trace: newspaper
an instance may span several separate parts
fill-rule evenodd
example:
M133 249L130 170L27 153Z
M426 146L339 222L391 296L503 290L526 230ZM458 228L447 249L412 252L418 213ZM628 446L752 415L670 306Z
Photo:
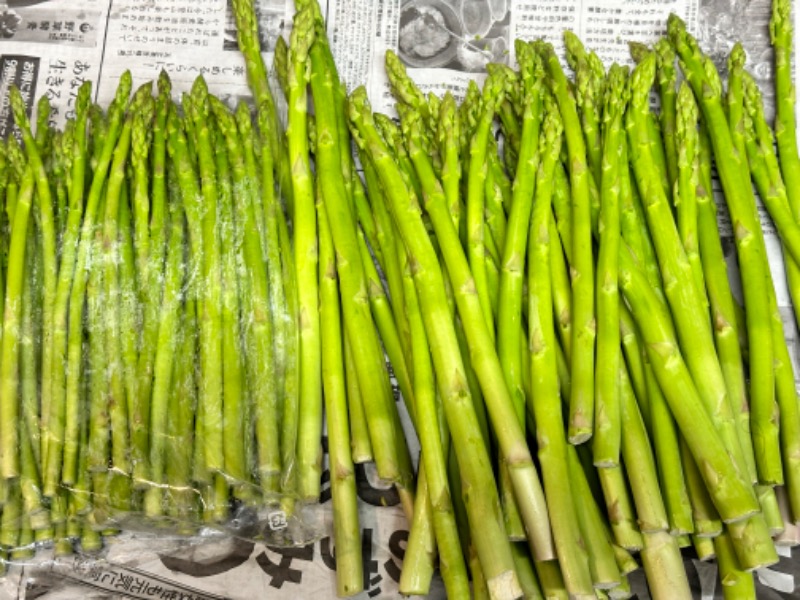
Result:
M562 30L571 28L608 64L615 61L629 64L628 41L653 42L664 33L668 13L680 14L721 69L734 42L741 39L748 53L748 66L764 89L770 115L772 111L772 61L768 33L770 0L321 0L339 70L349 89L365 84L375 110L391 114L395 111L383 68L385 51L396 51L422 90L462 98L470 80L481 81L487 62L514 63L514 39L546 38L563 58ZM0 0L0 136L15 133L7 99L9 85L18 85L33 115L36 97L47 95L53 107L52 124L61 125L72 113L78 88L86 79L95 82L94 100L105 106L110 101L122 72L130 70L137 85L154 80L163 69L170 75L176 100L202 74L213 93L232 105L249 98L243 58L238 51L233 16L226 0ZM272 548L240 540L210 536L178 540L127 533L110 540L101 561L81 557L53 562L43 549L36 564L14 568L0 582L0 598L155 598L222 599L335 597L335 552L330 535L302 548ZM357 598L395 598L408 530L396 493L380 484L370 465L357 467L364 564L364 592ZM270 65L278 36L288 39L294 7L291 0L256 0L263 55ZM762 209L762 219L786 331L791 338L795 371L800 372L797 331L785 284L780 245L768 216ZM785 548L779 565L757 573L758 598L800 598L793 579L800 569ZM722 598L714 566L686 558L686 568L696 598ZM638 598L649 598L641 570L630 579ZM435 577L429 598L445 598L440 578ZM321 499L329 526L331 518L330 494L326 488ZM732 263L736 262L733 240L727 236L724 242Z

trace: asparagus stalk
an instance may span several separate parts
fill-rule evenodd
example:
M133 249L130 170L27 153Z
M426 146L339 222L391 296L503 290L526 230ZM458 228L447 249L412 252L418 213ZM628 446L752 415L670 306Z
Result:
M34 298L38 270L40 271L41 256L36 247L34 235L33 221L29 221L28 250L25 257L27 262L25 279L22 292L22 309L19 340L20 352L20 405L24 420L20 425L20 473L19 484L25 513L35 531L42 531L50 527L50 518L42 502L40 481L38 469L39 462L34 451L39 449L38 430L38 398L35 319L34 315L36 302Z
M53 496L60 479L68 483L75 480L76 475L71 466L72 440L69 453L64 446L65 415L75 415L79 406L83 331L82 322L83 308L90 268L95 241L96 219L99 213L99 206L103 201L105 187L112 159L122 127L123 116L128 103L132 82L131 74L127 72L121 77L114 101L109 109L108 123L102 125L96 119L91 126L102 131L92 131L95 138L101 137L103 142L97 141L96 163L92 167L92 178L81 222L79 204L75 208L77 214L75 218L80 226L72 280L67 278L69 267L62 268L59 277L56 306L68 313L68 329L66 341L66 386L63 403L57 397L53 400L48 427L47 455L43 469L43 491L46 496ZM78 203L82 197L85 160L76 155L72 184L74 202ZM90 468L96 468L107 459L90 451ZM68 265L69 254L65 251L62 257L62 265ZM66 320L62 313L54 320L58 325ZM53 340L60 346L59 330L57 329ZM62 470L65 457L70 471ZM73 440L75 430L73 425L70 430ZM60 388L55 385L54 390L60 395ZM76 153L89 151L76 148ZM92 420L96 425L100 426L100 420ZM88 99L90 91L88 87L85 93ZM83 132L77 131L79 141ZM95 434L96 440L99 430Z
M296 319L298 312L298 295L294 256L285 216L282 210L277 212L278 240L281 256L281 267L285 288L285 297L287 313L285 325L284 390L285 397L282 415L281 442L281 456L282 482L285 489L295 490L296 460L299 412L300 373L298 356L300 345L298 323Z
M629 113L629 129L637 181L647 203L646 214L664 280L672 283L665 290L689 367L708 412L717 425L738 468L745 469L744 458L724 380L714 346L709 320L703 308L699 289L693 277L690 265L668 207L669 205L653 172L648 166L650 157L644 115L648 111L647 96L655 70L655 58L651 54L639 64L633 75L631 107L633 111Z
M573 308L572 349L570 362L572 379L568 425L568 440L574 444L583 443L591 437L594 425L595 318L594 267L592 256L591 175L587 163L587 153L578 116L575 98L552 47L548 45L540 46L549 74L549 82L563 118L566 142L569 158L569 171L571 187L572 225L572 274Z
M55 300L58 269L56 250L56 228L53 209L54 204L50 184L40 151L31 131L30 123L26 113L25 104L18 88L12 87L9 93L9 99L15 122L21 131L28 162L33 171L36 182L36 199L38 206L39 239L42 247L43 289L43 301L41 359L41 368L44 375L41 380L41 403L48 408L52 401L52 371L57 365L53 361L53 312ZM7 473L3 465L3 474Z
M620 221L620 170L628 168L625 163L620 164L625 143L622 121L627 101L627 70L613 65L608 76L603 117L603 147L601 191L601 205L598 226L600 241L597 266L597 348L598 363L595 373L595 427L593 445L594 465L601 467L613 467L619 463L621 436L619 371L621 363L619 312L619 295L617 281L617 268L621 230Z
M328 423L328 449L331 467L331 486L334 509L334 540L337 550L337 564L336 575L338 596L349 596L359 593L363 588L361 545L353 464L350 454L346 407L342 330L340 319L339 288L333 242L324 205L318 202L317 213L319 234L320 298L321 341L323 346L322 367L325 404Z
M292 172L293 166L289 158L289 150L283 140L283 130L270 88L265 64L262 57L254 0L236 0L233 4L233 11L236 21L237 37L240 49L245 59L248 82L258 107L264 110L270 127L264 132L267 136L275 158L279 184L284 195L291 207L293 195Z
M682 69L694 91L703 113L716 158L718 171L733 224L745 299L748 337L750 344L760 350L750 355L751 391L751 425L759 477L761 483L777 483L782 481L774 418L775 414L773 358L771 347L770 315L766 276L768 269L763 236L759 224L755 220L755 203L749 179L744 176L743 158L735 151L719 94L707 76L696 41L686 31L685 24L673 14L668 23L671 40L681 60Z
M704 305L708 305L708 300L698 242L697 190L699 185L699 154L697 146L697 133L696 128L697 114L691 90L686 82L682 82L676 105L677 112L675 137L678 143L677 164L678 171L675 189L677 212L677 221L680 238L688 259L699 297ZM682 110L677 110L677 104L681 106Z
M224 467L224 436L223 431L224 415L222 357L221 288L221 266L217 176L212 143L207 86L202 77L198 77L192 86L191 101L185 108L194 128L201 196L197 198L201 208L202 226L203 259L201 272L202 276L201 343L201 368L202 378L200 402L204 404L205 459L207 468L212 471L221 471Z
M698 214L698 234L703 271L710 304L716 344L732 406L737 416L737 425L749 472L754 482L757 478L755 461L750 432L749 407L745 381L740 335L741 329L736 310L738 306L733 298L727 272L727 267L717 224L716 207L712 194L710 145L702 123L698 131L698 154L700 178L697 192ZM684 102L678 105L679 110L691 110L690 102L694 104L694 97L690 94L678 95Z
M520 64L520 74L525 108L522 117L522 134L515 180L508 232L503 255L498 305L499 304L497 329L498 339L498 353L503 368L506 384L511 393L519 422L524 425L526 402L522 379L522 366L523 354L519 351L521 332L523 283L525 253L533 203L533 196L539 160L539 135L542 87L541 78L543 71L541 63L530 47L520 41L517 45L517 57Z
M132 244L135 249L135 265L136 283L135 296L127 300L141 306L142 333L139 337L140 354L132 357L135 361L131 368L126 368L126 378L131 404L129 408L134 482L138 482L147 479L147 461L149 402L150 381L145 381L140 367L149 365L150 349L146 346L149 323L157 306L157 285L152 287L155 278L150 274L151 267L159 271L158 257L161 251L157 250L151 264L150 239L150 186L149 161L153 126L159 128L163 141L163 122L154 124L155 105L148 85L144 88L148 92L134 118L131 146L131 168L133 175L132 195L133 219L133 237ZM146 386L144 391L138 390L141 385ZM129 237L123 229L122 235ZM124 328L130 324L123 324Z
M249 479L246 455L246 431L244 406L246 390L243 359L240 349L240 295L236 259L239 246L239 224L235 218L233 202L233 192L229 160L223 136L215 126L214 131L215 160L218 184L219 224L221 250L222 302L221 311L222 333L223 401L223 461L225 475L240 485Z
M102 317L104 290L102 269L93 269L88 273L85 292L87 319L88 349L86 363L86 374L90 379L88 392L89 398L89 420L88 443L86 451L86 466L91 475L91 482L86 483L95 492L99 475L105 472L108 466L109 436L109 415L105 403L105 392L107 385L106 355L104 351L105 339L105 322ZM96 253L99 249L100 227L93 234L89 250ZM93 497L93 510L98 510L98 506L105 499ZM97 209L103 209L102 199Z
M234 118L220 102L212 100L211 105L226 143L234 189L241 202L237 212L237 227L243 234L243 260L247 273L246 281L241 282L243 310L249 305L249 314L244 314L244 321L250 325L245 330L245 343L247 362L247 380L255 410L258 457L258 470L262 488L269 493L276 493L278 489L278 480L282 467L291 468L283 464L282 455L291 460L293 453L291 448L281 449L281 444L292 438L281 431L277 419L277 389L269 369L264 366L274 364L274 351L272 333L272 323L269 312L269 296L267 275L264 265L264 254L256 224L256 207L253 197L253 190L248 179L244 155L241 149L241 138ZM288 469L285 474L290 477ZM288 413L283 416L289 419Z
M168 426L173 435L168 436L165 450L170 459L166 462L165 477L169 491L169 514L176 517L180 522L196 518L194 511L194 491L191 486L193 439L193 423L197 397L195 372L197 339L196 328L196 300L186 297L181 308L182 314L178 317L182 321L178 341L178 357L174 365L172 384L172 392L169 399L168 418ZM175 210L176 216L180 216L180 205Z
M137 373L138 351L137 327L141 321L138 313L137 294L135 275L135 261L132 234L132 225L131 208L126 187L122 188L118 218L119 225L117 241L118 251L117 255L119 288L118 294L121 365L123 384L125 393L132 474L138 469L139 474L144 470L147 448L141 440L142 435L139 431L141 427Z
M409 488L411 473L403 473L401 454L408 454L396 414L396 407L391 393L383 354L369 307L367 278L361 258L353 211L341 167L341 154L350 147L340 148L336 143L338 139L333 76L323 49L324 39L318 36L310 51L311 70L310 81L315 106L317 139L315 158L323 197L323 204L330 227L337 258L345 326L353 352L360 390L370 390L371 394L363 396L367 421L378 474L381 478L391 481L397 480L401 487Z
M596 185L600 187L602 177L603 129L604 118L603 113L605 77L605 70L601 61L594 52L579 51L574 47L580 43L572 33L565 31L564 40L569 52L576 54L573 60L573 68L575 72L575 97L580 113L582 127L586 141L587 161Z
M489 76L484 85L479 116L469 145L469 167L467 181L466 216L469 263L480 302L486 325L493 341L495 335L494 324L487 280L486 268L484 219L485 215L485 187L488 138L497 106L503 100L504 88L499 76L493 77Z
M35 179L33 166L29 164L25 169L15 207L11 237L9 245L2 347L0 354L0 397L2 401L0 405L0 475L4 479L12 479L18 477L20 472L19 441L19 405L18 401L19 379L19 342L25 267L26 241L28 233L28 221L34 193Z
M110 168L105 198L101 241L103 252L100 258L103 270L105 308L104 312L106 339L108 379L108 406L111 431L111 466L121 474L129 474L130 468L128 413L122 376L120 313L119 309L120 299L118 240L120 203L128 200L121 198L125 181L125 168L130 150L133 113L128 113L123 124Z
M791 23L791 2L782 1L773 2L770 26L770 35L775 58L775 78L776 110L774 127L782 177L786 184L788 201L795 221L800 220L800 194L796 191L800 181L797 170L800 165L797 147L796 120L794 111L796 95L791 69L793 30ZM785 265L789 289L796 318L800 320L800 301L797 297L800 289L800 269L795 261L787 261Z
M296 14L290 43L289 96L289 110L287 134L289 159L292 166L291 180L294 210L294 241L300 336L300 416L297 447L298 475L298 491L301 498L312 500L319 497L320 456L319 443L322 421L321 374L320 370L321 356L318 313L317 234L313 186L308 155L307 116L307 91L308 76L307 55L315 34L312 14L307 10Z
M555 546L567 589L576 597L592 597L592 581L585 555L580 549L581 532L577 526L577 516L570 479L563 474L570 472L567 460L567 442L564 432L555 361L555 336L549 272L552 239L549 225L552 191L552 174L560 152L561 125L554 102L547 97L544 103L548 106L539 143L541 161L537 167L536 182L536 196L533 202L528 255L529 325L529 345L531 356L532 388L535 395L531 403L537 426L538 454L542 469L544 487ZM524 157L527 140L524 134L519 157ZM521 159L517 172L519 177L525 173Z
M424 595L429 593L437 555L437 549L435 535L432 523L432 509L430 501L424 463L420 463L418 473L414 512L410 527L409 535L403 560L403 566L398 584L399 593L410 595L415 594ZM453 494L457 494L461 491L453 484ZM463 546L463 535L460 539ZM453 497L457 504L458 498ZM475 578L473 574L473 583Z
M380 254L383 259L380 265L386 279L396 326L400 340L406 359L411 359L411 344L408 320L406 314L401 271L398 254L399 241L389 213L386 207L380 182L374 169L366 157L362 157L361 163L363 167L367 190L376 227L376 234L378 245L381 250ZM450 102L444 101L443 106L450 106Z
M660 386L671 410L697 462L704 465L701 473L708 486L720 515L728 523L757 513L758 506L749 484L731 461L721 437L702 403L695 385L690 376L674 334L670 329L668 316L652 290L646 283L643 275L637 269L629 252L626 248L620 252L620 283L647 346L649 357Z
M444 433L447 428L447 424L439 420L443 418L437 405L436 388L430 348L416 291L412 284L406 287L406 305L411 326L416 418L416 426L422 448L421 459L425 466L424 474L427 480L427 492L432 512L432 518L442 573L448 595L458 598L460 594L469 594L467 576L447 476L447 462L445 448L448 438ZM411 281L411 267L406 260L407 281Z
M152 172L147 180L152 185L148 196L150 205L148 212L149 220L147 233L142 233L142 237L148 240L147 262L144 273L139 269L141 283L146 289L145 303L142 312L143 320L139 359L137 367L139 420L141 427L139 434L142 438L138 443L145 443L149 429L150 403L159 324L160 319L158 313L162 297L164 262L166 252L167 190L167 121L171 98L171 82L163 70L158 77L158 93L150 138L151 146L147 156L150 160ZM140 194L144 195L144 179L138 189ZM140 152L134 143L134 161ZM138 471L135 465L135 477L141 474L141 466ZM145 203L142 196L141 204Z
M673 188L678 179L679 158L681 145L676 136L677 130L677 99L675 59L675 51L667 38L661 38L653 47L657 62L657 76L659 87L661 107L660 122L664 148L669 186L669 190Z
M777 304L774 286L768 289L773 323L773 344L775 360L776 397L779 409L779 431L785 481L792 510L800 515L800 484L797 460L800 417L798 413L797 396L793 383L794 375L783 330L783 324ZM746 107L753 127L746 129L745 135L751 171L760 195L768 207L775 204L788 207L787 193L773 149L772 135L763 113L763 105L754 82L750 77L744 77ZM797 260L786 251L788 246L784 241L784 262L788 274L791 269L798 266ZM773 220L777 222L776 214L772 209Z
M435 369L448 423L458 455L461 476L466 488L472 492L467 508L476 547L489 589L497 598L516 598L521 592L499 509L499 503L488 455L479 434L479 428L468 390L465 372L448 307L442 275L435 253L422 221L419 204L408 202L410 193L397 166L376 130L364 89L359 87L350 97L348 109L351 126L357 143L365 149L379 174L398 228L416 268L414 274L427 334L437 342L431 345ZM512 427L519 428L510 403L506 400ZM488 335L483 317L479 311L478 322L484 324L484 335ZM453 227L448 215L447 224Z
M442 188L417 144L417 128L412 119L407 119L403 124L412 159L425 189L426 208L434 227L465 333L475 369L497 434L502 458L508 466L522 518L534 551L540 556L549 557L554 553L549 528L543 519L546 506L542 489L527 446L523 447L523 430L518 420L508 421L515 412L510 395L504 381L498 357L493 348L488 327L483 327L476 311L478 298L471 292L474 280L471 276L464 252L459 244L451 218L447 213Z
M796 220L800 210L800 157L798 157L795 108L796 97L791 68L793 30L791 18L791 3L787 0L776 0L772 5L772 13L770 23L770 35L775 57L775 96L776 102L775 133L782 174L786 185L789 202Z

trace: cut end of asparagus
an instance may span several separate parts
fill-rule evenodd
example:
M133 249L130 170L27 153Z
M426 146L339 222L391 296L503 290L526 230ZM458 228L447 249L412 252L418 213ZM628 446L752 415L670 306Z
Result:
M522 590L515 571L508 571L486 581L487 586L489 590L490 597L494 599L515 599L522 596Z

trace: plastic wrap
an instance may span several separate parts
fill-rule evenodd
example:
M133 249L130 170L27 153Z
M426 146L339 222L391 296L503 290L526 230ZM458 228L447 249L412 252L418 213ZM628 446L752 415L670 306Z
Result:
M210 94L201 78L179 104L173 102L168 77L141 86L131 95L132 77L122 76L114 103L105 111L90 103L91 84L80 86L75 117L61 130L47 125L50 109L46 99L39 102L36 125L30 124L19 89L11 94L20 142L12 136L2 149L4 335L2 349L2 442L0 446L0 542L6 560L14 564L31 558L35 548L54 544L56 556L100 550L103 536L122 529L191 535L204 527L280 546L305 545L321 536L314 506L301 502L294 485L298 377L296 365L298 338L291 301L294 291L289 233L279 188L274 183L268 124L243 103L234 112Z

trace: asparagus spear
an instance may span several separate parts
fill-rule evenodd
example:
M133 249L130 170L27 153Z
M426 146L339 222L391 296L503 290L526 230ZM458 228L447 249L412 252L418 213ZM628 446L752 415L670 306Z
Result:
M207 86L202 77L198 77L192 87L190 104L183 104L193 125L198 158L198 171L201 195L196 200L201 203L203 253L202 276L201 345L201 368L202 378L200 402L204 404L205 459L207 468L212 471L220 471L224 468L223 399L221 300L221 270L217 175L212 146L211 129L209 125L210 111Z
M258 107L264 110L270 126L266 132L276 163L276 169L281 190L291 206L294 191L292 181L292 173L293 165L290 161L287 147L282 138L283 131L274 100L271 93L267 75L267 70L262 57L260 39L253 0L235 0L232 5L235 18L239 47L245 59L248 82Z
M777 0L772 3L772 13L770 23L770 36L775 56L775 96L776 102L775 133L782 174L785 181L790 204L796 219L800 208L800 158L798 156L795 111L796 97L791 68L793 29L791 19L791 2L787 0Z
M397 481L400 486L408 489L411 484L411 473L402 471L402 455L407 453L385 367L385 361L369 307L367 279L361 258L353 211L344 176L341 170L341 156L349 147L340 148L336 142L341 139L337 132L333 75L324 52L324 38L318 36L310 50L311 71L310 82L315 106L317 140L315 158L323 196L323 203L336 251L345 326L353 352L360 390L370 390L370 394L363 397L373 451L379 476L390 481Z
M350 97L348 111L355 141L366 150L380 177L398 228L415 265L414 278L420 298L426 331L435 342L431 347L441 395L456 450L459 454L459 468L466 488L473 492L467 507L477 550L489 589L498 598L515 598L521 593L499 510L499 502L487 453L479 434L479 428L468 390L465 372L447 304L444 282L435 252L422 222L419 204L408 202L410 192L398 168L376 130L364 89L359 87ZM517 422L512 409L509 416L513 427ZM485 332L485 321L479 316ZM448 215L447 223L453 227Z
M249 314L244 314L244 322L250 324L245 330L245 343L247 362L247 380L255 410L257 444L258 448L258 471L262 488L269 493L278 492L279 476L283 465L282 454L288 458L293 456L291 450L281 451L281 433L277 419L277 389L269 368L264 366L274 364L274 351L272 335L272 323L269 313L269 297L267 275L264 265L264 255L256 223L256 207L246 174L245 158L241 149L241 138L234 118L219 101L211 100L211 106L226 142L234 188L239 192L240 205L237 211L237 227L243 234L243 260L247 273L246 281L241 282L243 310L249 306Z
M602 178L603 126L603 104L605 80L606 74L602 63L594 52L587 52L577 36L569 30L564 31L564 41L570 64L575 73L575 88L574 92L577 105L580 112L581 123L586 143L586 158L598 189Z
M785 338L783 322L778 307L771 274L768 278L771 286L768 290L772 318L773 344L775 363L776 397L779 409L779 432L785 482L793 512L800 511L800 492L798 488L800 472L797 461L800 418L798 414L797 395L793 382L794 375ZM760 195L769 209L775 223L779 220L774 209L776 204L788 210L787 193L773 148L772 133L765 120L760 95L752 78L745 75L744 80L745 103L748 115L745 119L745 139L751 172ZM787 238L783 236L783 256L787 274L800 263L788 251ZM790 213L787 218L793 219Z
M55 302L58 267L56 252L56 228L53 209L54 205L50 184L40 150L32 134L29 120L26 113L25 104L18 88L12 87L9 93L9 99L15 122L21 131L28 162L33 170L36 183L36 199L38 206L39 239L41 243L43 276L43 306L42 325L41 368L44 375L41 381L41 403L48 408L52 401L52 370L58 366L53 360L52 336L53 332L53 311ZM44 136L45 132L40 132L40 137Z
M629 251L625 248L620 253L620 284L645 341L650 359L659 383L671 410L697 462L704 465L701 473L712 495L715 504L725 522L732 522L754 514L758 511L758 506L749 484L734 465L719 434L704 407L684 361L674 334L669 324L669 318L657 297L635 265Z
M35 184L34 166L28 164L24 173L15 207L11 238L9 243L8 266L6 281L5 309L3 323L2 350L0 356L0 397L2 401L0 405L0 474L4 480L18 477L20 472L19 441L19 405L18 401L19 379L19 339L22 308L21 301L23 290L25 266L26 241L28 233L28 222Z
M353 464L350 455L346 407L342 330L340 319L339 292L332 235L328 225L325 207L318 202L317 210L319 232L321 338L323 347L323 380L328 428L328 448L331 464L331 486L334 509L334 540L337 550L337 591L339 596L355 595L363 589L361 546Z
M619 312L619 297L617 281L617 268L621 230L620 221L620 171L628 166L620 161L625 156L622 150L625 143L622 121L627 101L627 70L617 66L612 66L608 76L603 117L603 150L601 192L601 205L598 226L600 241L597 268L597 349L598 363L595 373L595 428L593 446L594 464L600 468L618 465L621 439L619 371L621 363Z
M131 74L126 71L120 79L115 98L109 110L108 124L99 125L100 121L93 122L93 127L103 131L102 135L97 131L93 132L94 136L103 138L97 144L96 164L92 165L92 179L83 214L83 220L79 221L80 210L75 218L80 224L80 237L76 238L77 250L71 284L63 267L60 276L57 306L68 312L66 387L63 402L53 401L48 428L50 439L47 445L47 455L44 467L43 483L45 496L51 496L55 493L59 480L74 481L75 473L62 471L63 457L71 460L69 452L64 456L64 415L74 415L79 404L81 366L82 324L83 307L94 244L96 221L112 159L122 127L123 116L128 103L132 82ZM72 183L73 197L77 203L83 188L84 159L76 157ZM93 453L89 466L96 468L106 459ZM62 266L67 257L66 253L62 258ZM91 91L87 87L86 96ZM92 421L99 426L100 421ZM78 132L79 140L82 132ZM95 437L100 434L96 430Z
M502 365L507 387L511 392L518 419L524 425L526 402L522 381L522 364L523 356L519 349L521 333L523 281L527 240L533 202L533 194L539 159L539 134L542 86L541 79L543 72L541 62L529 46L521 42L517 46L517 55L520 67L525 109L522 116L522 134L516 173L508 233L503 254L500 284L497 331L498 335L498 353Z
M467 224L468 254L470 269L473 275L483 314L492 340L495 335L494 325L486 273L486 262L484 238L485 187L487 151L488 139L497 105L503 100L504 88L498 77L490 77L485 81L481 102L481 107L475 129L470 141L469 154L469 167L467 181L466 218Z
M578 116L575 98L552 47L548 45L541 45L540 49L549 73L549 82L563 118L566 142L569 158L569 171L571 187L572 223L572 261L573 316L571 366L572 382L569 405L568 432L569 441L574 444L583 443L591 437L594 425L595 320L594 264L592 259L591 176L587 163L587 153Z
M634 72L629 129L636 176L647 202L646 213L664 280L675 283L665 287L678 335L686 354L688 365L709 412L720 430L737 465L744 469L744 459L722 373L713 343L711 328L701 300L700 290L696 284L684 249L668 208L668 203L652 171L648 167L649 151L643 114L648 111L647 96L655 68L655 58L651 54L641 62Z
M170 513L180 520L188 520L194 517L195 504L194 500L195 492L191 487L194 418L197 398L195 369L197 340L196 301L190 297L184 299L183 306L182 329L178 339L180 345L173 375L173 390L169 399L168 426L172 434L167 439L166 452L170 459L166 464L165 473L171 496ZM179 201L173 212L180 217Z
M151 147L148 153L152 171L147 179L152 186L148 196L150 204L148 212L149 220L147 233L140 234L148 241L147 262L144 273L139 269L141 285L145 288L146 295L142 313L143 322L137 371L139 400L138 404L141 429L139 434L142 438L138 443L145 443L149 429L150 403L159 325L158 313L162 298L164 259L166 253L167 189L167 121L171 98L171 81L163 70L159 75L157 86L158 90L150 138ZM135 465L135 479L141 472L141 466L137 472ZM144 196L143 182L138 191ZM139 149L132 156L138 160Z
M452 492L448 484L446 445L449 439L448 428L438 405L433 366L431 362L431 352L418 297L413 285L407 285L406 303L412 332L412 352L414 359L414 381L417 430L422 448L421 459L425 466L424 474L427 481L427 492L432 512L432 518L442 573L448 595L455 597L469 592L465 563L460 544L455 515L453 509ZM411 282L411 265L406 261L406 280Z
M42 260L35 238L34 222L29 219L28 247L25 258L27 262L21 300L22 308L19 337L20 357L20 404L23 420L19 427L20 461L20 472L19 485L26 517L30 519L31 528L40 532L50 527L50 517L43 504L41 494L41 485L38 466L39 462L35 450L39 450L38 389L37 364L37 352L35 320L37 287Z
M791 22L791 3L784 0L772 2L772 13L770 23L770 34L775 60L775 86L776 110L774 127L782 177L786 184L788 201L795 221L800 220L800 194L797 190L800 183L798 172L800 165L800 156L798 158L795 109L796 94L791 71L793 28ZM800 301L797 297L800 286L800 269L794 261L787 261L785 265L789 289L796 318L800 315Z
M564 476L569 470L555 363L555 339L549 270L551 246L549 221L552 191L552 173L560 153L561 125L557 110L552 100L546 97L545 102L547 109L538 148L541 161L537 167L536 182L536 194L530 226L530 237L528 254L529 326L529 346L531 354L532 386L535 397L531 403L537 426L538 454L542 469L546 497L556 550L567 588L576 597L592 595L592 581L584 553L579 550L580 531L577 526L577 516L569 477ZM526 135L519 155L525 157ZM518 177L525 173L520 162Z
M240 295L236 259L236 255L239 244L239 229L241 225L235 218L233 202L233 192L229 160L223 135L215 126L214 135L215 159L218 185L219 223L221 252L222 302L221 310L223 386L223 462L225 475L239 485L249 481L246 453L245 399L246 391L243 359L240 349Z
M714 150L718 171L733 224L745 299L748 337L750 344L760 350L750 355L751 391L751 426L759 477L761 483L779 483L782 479L774 418L775 414L773 358L771 347L771 328L766 276L768 269L764 241L760 226L755 220L755 203L749 178L744 176L748 169L743 169L743 158L734 149L725 115L722 108L720 96L707 76L697 42L686 32L685 24L672 14L668 24L670 38L681 60L681 66L698 99Z
M307 125L307 56L314 37L313 17L308 10L296 14L290 43L288 142L288 149L292 171L291 181L294 209L294 239L296 278L298 287L300 340L300 418L298 433L298 490L301 498L316 499L319 494L320 455L318 442L321 431L321 413L322 407L320 369L321 356L319 332L317 262L317 227L314 206L314 193L308 156Z
M676 88L675 51L667 38L661 38L653 47L657 62L657 76L659 87L661 105L660 122L667 170L669 189L673 189L678 177L679 154L681 145L676 137L677 119L677 92Z
M131 146L133 234L132 244L135 249L135 296L130 301L137 301L141 309L142 332L138 339L140 354L132 357L135 361L131 368L126 369L128 392L133 395L129 409L131 428L133 475L135 483L147 479L147 454L150 380L144 381L143 367L149 373L152 367L148 333L152 328L149 321L155 319L154 313L157 309L159 285L153 285L157 280L150 272L151 268L160 273L159 257L163 255L161 249L150 252L150 216L151 208L149 161L154 127L159 132L161 148L163 152L163 109L158 123L154 122L156 106L150 94L151 85L146 85L147 94L142 102L140 112L134 116Z
M103 251L100 260L103 267L104 297L105 301L106 337L108 380L107 398L111 433L111 464L119 473L128 475L130 468L128 413L122 376L120 317L119 305L120 299L118 241L120 203L128 199L121 199L125 179L125 170L130 148L132 128L132 112L129 112L122 126L118 142L114 150L105 197L101 242Z

